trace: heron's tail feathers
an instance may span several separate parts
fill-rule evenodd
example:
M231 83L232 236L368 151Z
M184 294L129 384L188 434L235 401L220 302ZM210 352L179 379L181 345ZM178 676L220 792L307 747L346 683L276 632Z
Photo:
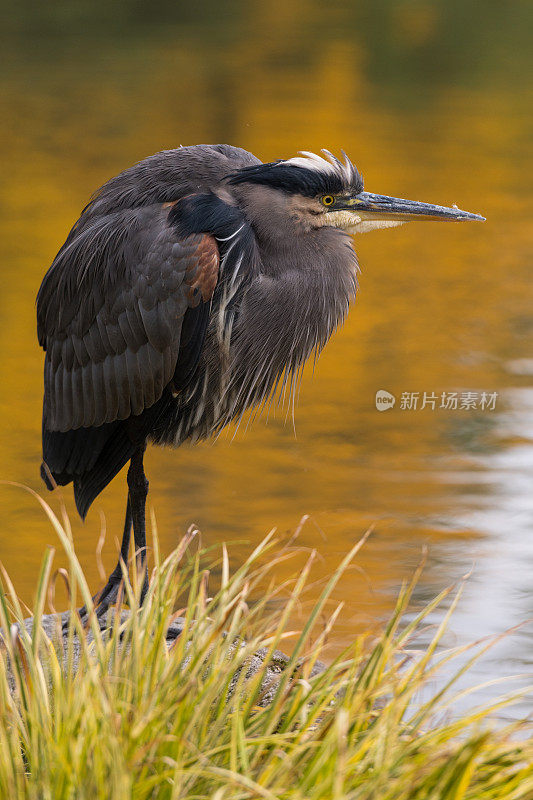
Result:
M134 454L138 446L131 441L122 427L108 441L92 469L79 476L74 477L73 482L76 507L82 519L84 519L93 501L107 486Z
M84 428L63 433L43 430L43 450L44 460L41 466L41 476L49 490L73 482L76 506L80 516L84 519L92 502L130 459L138 446L128 435L124 425L114 423L96 428Z
M48 489L73 482L76 506L80 516L84 519L93 501L105 488L145 441L148 434L153 429L173 398L169 390L165 390L158 402L137 416L133 416L126 420L113 422L97 427L81 428L65 432L49 431L43 426L43 463L41 467L41 475Z

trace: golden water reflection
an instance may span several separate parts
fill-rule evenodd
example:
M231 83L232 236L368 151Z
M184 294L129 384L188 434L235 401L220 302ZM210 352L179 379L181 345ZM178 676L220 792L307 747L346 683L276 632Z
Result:
M531 245L528 156L531 152L531 94L525 86L531 59L524 50L526 4L515 3L514 22L492 10L472 25L464 4L384 4L377 10L356 11L344 4L286 2L207 5L205 14L163 4L169 23L158 25L125 3L114 4L120 23L107 17L105 4L77 5L70 18L61 4L47 9L35 3L33 24L14 10L2 35L8 58L2 88L2 171L0 232L3 249L0 306L0 419L1 477L43 490L39 480L42 355L35 338L34 299L42 275L91 192L109 176L157 149L204 141L226 141L244 146L266 160L305 149L346 149L363 173L367 190L452 205L486 214L486 225L416 224L363 237L356 242L362 268L359 297L347 323L303 382L294 430L280 409L246 431L179 452L151 451L146 459L162 547L167 552L192 522L200 527L205 545L231 540L235 562L274 525L286 537L309 515L297 541L322 553L314 577L325 577L370 524L375 532L334 597L346 601L334 646L381 620L427 544L430 558L416 600L421 601L477 564L457 623L458 637L505 629L531 615L533 492L533 406ZM1 558L25 599L30 602L44 546L56 540L35 500L18 488L1 487ZM124 479L121 475L96 503L84 527L76 520L70 490L65 493L82 562L95 587L99 582L94 555L102 510L108 524L105 562L110 568L124 507ZM498 391L496 411L401 410L399 398L403 392ZM502 658L530 662L530 634L524 633ZM380 388L397 396L396 408L379 414L373 398Z

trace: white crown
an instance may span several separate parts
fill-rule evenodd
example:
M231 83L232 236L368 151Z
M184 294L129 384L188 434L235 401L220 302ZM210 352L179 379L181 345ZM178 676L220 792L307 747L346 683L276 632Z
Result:
M347 185L351 185L361 177L344 151L341 151L344 158L344 163L326 149L320 149L326 158L309 151L299 151L299 155L281 162L281 164L301 167L307 169L311 169L325 173L339 175Z

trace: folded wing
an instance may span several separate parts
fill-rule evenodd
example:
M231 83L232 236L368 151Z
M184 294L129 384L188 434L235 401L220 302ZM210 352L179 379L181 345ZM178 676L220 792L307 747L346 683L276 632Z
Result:
M43 427L50 431L64 432L80 428L97 427L141 413L155 404L172 381L179 356L182 325L186 310L210 301L218 279L219 253L214 236L202 234L179 238L168 220L168 206L156 205L123 210L94 219L84 226L75 227L44 279L37 298L38 340L45 350Z

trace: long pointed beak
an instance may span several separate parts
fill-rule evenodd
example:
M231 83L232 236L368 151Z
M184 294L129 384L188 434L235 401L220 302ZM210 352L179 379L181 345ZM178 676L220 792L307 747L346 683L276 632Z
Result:
M465 220L486 221L483 216L461 210L455 206L447 207L376 194L363 191L354 196L340 199L332 210L345 209L361 215L362 219L389 220L399 222L413 220L440 220L461 221Z

